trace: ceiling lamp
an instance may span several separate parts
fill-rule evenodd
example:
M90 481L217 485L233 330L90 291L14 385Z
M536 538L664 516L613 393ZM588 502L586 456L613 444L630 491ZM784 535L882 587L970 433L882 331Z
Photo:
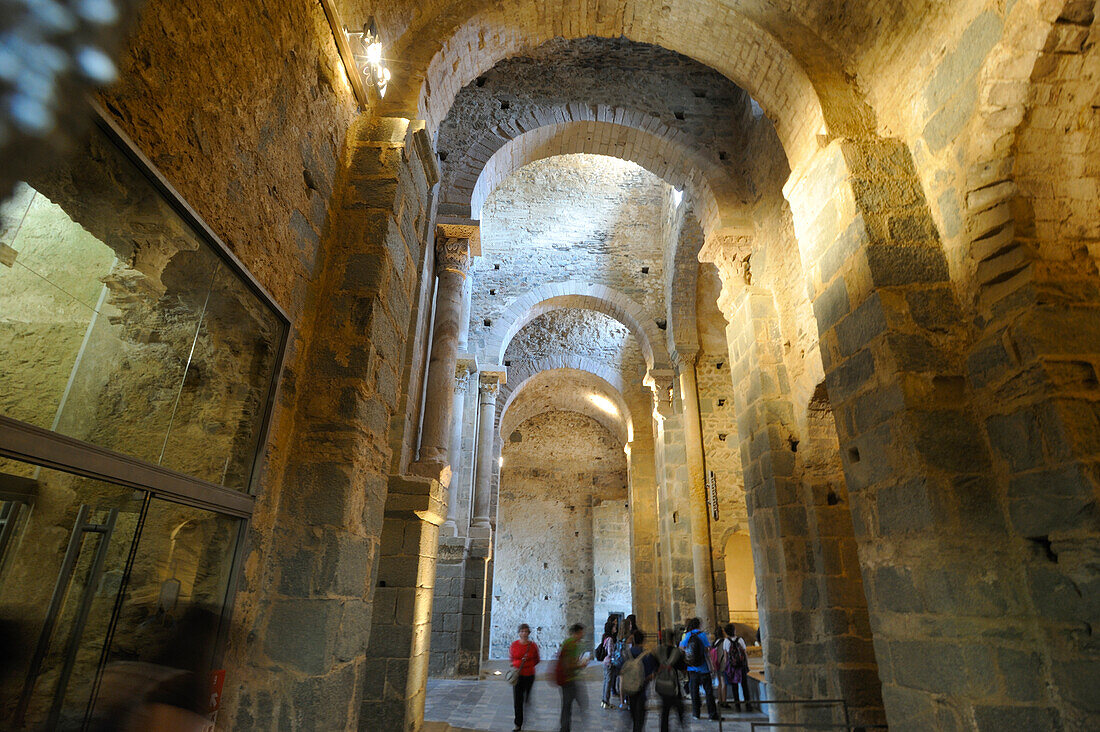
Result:
M345 31L358 69L364 78L370 81L378 92L380 98L385 96L387 86L391 77L389 69L383 64L383 48L373 16L371 16L360 32Z

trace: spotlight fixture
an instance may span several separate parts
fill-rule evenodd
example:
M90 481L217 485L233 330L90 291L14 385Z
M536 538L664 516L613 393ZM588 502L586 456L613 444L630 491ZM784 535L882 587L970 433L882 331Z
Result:
M391 76L391 72L384 64L382 44L373 15L358 33L345 30L357 68L364 78L370 81L378 92L380 98L384 98Z

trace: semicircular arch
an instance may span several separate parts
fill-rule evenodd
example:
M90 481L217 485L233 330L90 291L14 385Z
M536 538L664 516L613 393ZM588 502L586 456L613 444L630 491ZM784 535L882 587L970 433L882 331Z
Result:
M409 114L415 109L434 134L460 89L502 59L524 53L553 38L616 37L657 45L695 60L718 71L751 94L775 124L793 167L814 152L818 133L861 137L874 131L874 116L835 50L795 17L775 17L775 10L766 4L746 3L734 8L718 4L703 6L688 0L671 0L659 8L643 7L645 0L625 0L609 12L591 0L570 7L574 12L530 0L519 3L485 5L466 0L452 0L412 19L398 21L403 31L392 52L409 64L409 75L388 98L382 111Z
M591 417L601 424L624 445L631 441L633 434L633 424L631 412L621 392L621 379L597 365L586 363L587 359L564 356L558 364L545 364L551 368L534 368L517 373L509 380L510 390L505 396L499 419L499 428L502 439L506 439L516 427L529 418L550 411L572 411Z
M555 156L580 153L610 156L635 163L674 187L688 192L707 228L717 230L723 226L723 213L740 207L741 199L731 178L723 168L694 151L684 135L662 125L644 130L642 114L620 116L621 121L583 118L540 125L509 139L493 138L499 145L483 163L478 156L471 156L468 169L456 178L455 190L451 191L449 203L470 208L471 218L480 219L482 207L490 194L507 177L527 164ZM489 149L489 144L477 148L480 154ZM606 117L597 110L593 115Z
M485 345L485 354L502 364L507 346L516 334L536 317L552 310L568 308L586 309L604 313L625 325L637 339L648 369L667 365L669 361L667 350L655 321L647 315L642 307L625 295L605 285L572 280L543 285L528 292L511 302L494 324Z

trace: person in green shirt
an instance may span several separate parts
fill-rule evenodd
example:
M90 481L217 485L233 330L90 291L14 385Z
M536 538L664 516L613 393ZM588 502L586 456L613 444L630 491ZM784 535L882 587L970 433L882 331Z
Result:
M585 627L578 623L572 625L569 630L570 635L562 644L559 654L558 662L561 667L560 673L562 700L560 723L560 732L570 732L571 728L572 709L574 701L583 713L585 706L585 699L582 685L578 679L580 671L584 666L586 658L582 657L580 644L584 634Z

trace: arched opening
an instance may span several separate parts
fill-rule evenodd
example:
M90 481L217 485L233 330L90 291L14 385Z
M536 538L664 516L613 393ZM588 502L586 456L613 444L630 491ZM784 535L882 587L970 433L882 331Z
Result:
M755 629L759 627L759 616L757 604L756 578L754 573L752 552L749 536L745 534L731 534L726 541L723 554L729 609L729 617L731 622L747 625ZM754 639L748 636L747 642L751 643ZM761 634L766 633L766 629L762 629Z
M627 490L627 468L622 443L594 418L574 412L549 411L528 418L503 438L498 499L489 652L490 659L506 658L518 624L525 622L532 627L532 639L543 647L548 658L573 622L585 624L588 647L594 645L608 612L630 613L631 604L629 512Z

